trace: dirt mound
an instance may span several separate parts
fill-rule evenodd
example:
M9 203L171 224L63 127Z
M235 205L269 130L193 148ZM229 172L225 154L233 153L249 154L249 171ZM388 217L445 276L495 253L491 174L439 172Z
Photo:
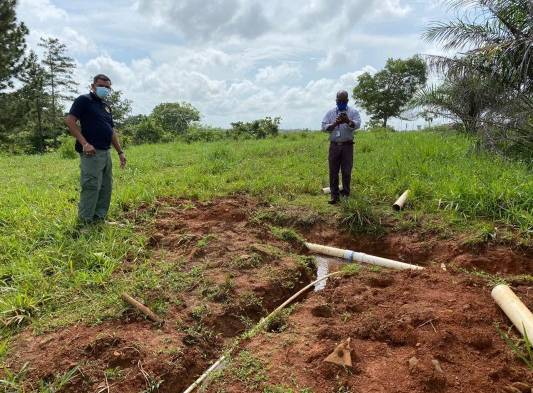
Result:
M296 217L244 196L234 196L203 202L166 198L127 214L147 236L152 253L149 269L156 281L143 284L133 295L149 305L163 304L165 325L154 325L126 306L123 314L96 326L77 325L36 337L27 328L11 344L7 365L15 373L28 363L26 387L33 388L41 381L52 381L70 370L76 369L75 376L64 389L73 392L116 391L127 393L143 391L179 392L197 378L220 354L226 345L309 281L313 273L297 233L284 226L295 226L307 240L429 266L433 263L481 268L491 272L530 273L533 269L531 255L499 246L491 246L474 250L453 243L414 235L389 235L379 238L350 235L322 217L298 210ZM251 341L244 349L257 356L267 369L248 359L246 375L228 372L221 383L228 392L258 391L293 381L292 388L312 387L314 392L401 392L444 391L485 392L516 382L530 383L530 375L517 363L492 326L493 321L506 323L482 282L470 276L451 273L428 271L421 273L374 273L367 271L353 278L329 281L325 290L310 296L288 320L275 320L264 334ZM340 341L348 337L353 339L354 370L340 370L321 361ZM533 309L532 291L518 288L528 306ZM126 258L118 274L131 272L134 262ZM247 375L256 379L250 386Z
M167 306L164 325L158 326L151 323L130 308L116 320L95 326L77 325L37 337L28 330L19 335L11 347L7 364L15 373L28 363L27 387L36 386L37 380L52 381L69 370L77 368L76 377L65 387L68 392L94 392L103 388L126 393L144 391L179 392L197 377L222 350L224 345L256 322L311 279L313 271L307 267L305 258L294 253L303 247L274 236L269 225L254 222L249 218L257 204L249 199L237 196L204 203L170 199L163 200L130 213L148 235L152 254L151 269L164 272L160 276L171 283L170 288L160 289L157 282L134 294L148 305L164 301ZM131 270L131 261L125 261L122 270Z
M354 277L330 279L326 289L308 298L297 307L286 323L287 327L281 334L262 333L243 346L241 352L253 357L253 361L236 356L221 376L213 382L208 391L242 392L246 391L293 392L461 392L478 393L511 391L508 386L533 387L533 374L518 360L500 337L494 324L499 322L505 330L508 322L490 297L490 290L483 281L466 276L429 270L421 272L373 272L366 268ZM322 361L346 338L351 338L353 368L345 368ZM533 303L533 293L530 287L517 287L517 294L529 304ZM260 366L253 377L243 377L243 369L254 363Z

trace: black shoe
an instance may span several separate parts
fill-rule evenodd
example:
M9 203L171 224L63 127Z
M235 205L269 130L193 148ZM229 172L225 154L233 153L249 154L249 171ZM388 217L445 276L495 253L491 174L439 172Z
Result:
M334 205L339 203L339 199L332 199L328 201L328 204Z

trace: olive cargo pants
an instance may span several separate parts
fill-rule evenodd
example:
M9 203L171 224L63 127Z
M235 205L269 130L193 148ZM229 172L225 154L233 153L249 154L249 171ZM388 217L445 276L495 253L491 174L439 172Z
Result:
M80 153L80 167L81 171L80 178L80 184L81 188L78 214L79 220L83 222L91 222L95 220L103 220L106 216L108 212L111 200L112 188L112 162L110 150L96 150L96 155L90 156Z

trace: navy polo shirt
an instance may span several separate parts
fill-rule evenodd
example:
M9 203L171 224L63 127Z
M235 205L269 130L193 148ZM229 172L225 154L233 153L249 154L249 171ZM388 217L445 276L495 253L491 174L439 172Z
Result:
M111 145L114 124L110 106L103 101L92 92L90 94L82 95L75 100L69 112L69 114L74 116L79 119L81 127L81 133L87 141L97 149L102 150L108 150ZM76 140L76 151L81 152L83 151L81 144Z

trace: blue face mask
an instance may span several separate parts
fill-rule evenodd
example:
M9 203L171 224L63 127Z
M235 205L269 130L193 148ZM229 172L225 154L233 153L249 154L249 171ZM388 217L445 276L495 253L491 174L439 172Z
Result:
M338 101L337 106L338 110L341 111L346 111L347 109L348 104L347 102L339 103Z
M105 87L99 86L98 85L95 89L95 93L99 98L104 99L108 97L110 95L111 91L110 89Z

